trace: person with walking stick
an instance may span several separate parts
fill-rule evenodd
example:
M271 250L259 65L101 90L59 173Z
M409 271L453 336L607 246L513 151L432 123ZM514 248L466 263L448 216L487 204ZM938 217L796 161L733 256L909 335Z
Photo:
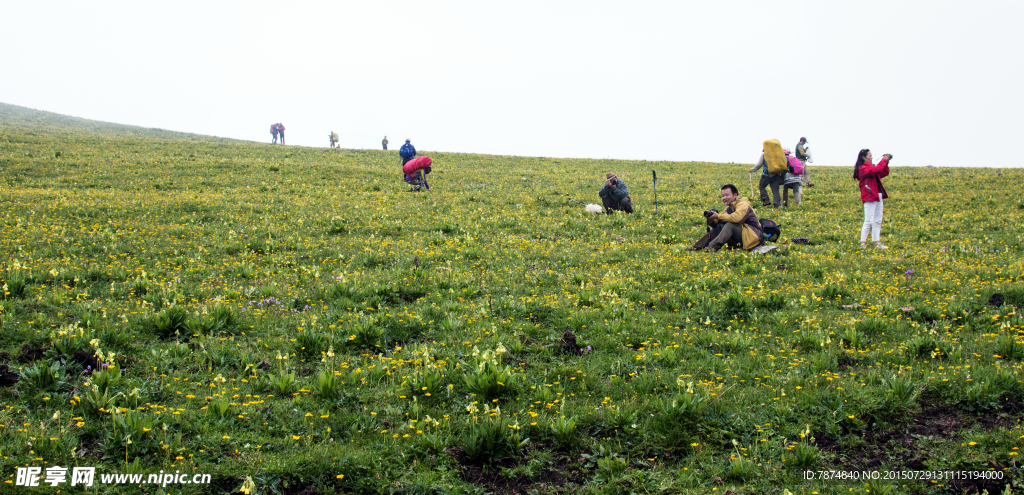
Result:
M768 164L763 153L756 165L749 170L750 174L754 172L759 168L763 170L759 185L761 206L767 206L771 205L775 208L779 208L781 204L779 190L784 178L784 173L769 174ZM771 202L766 189L771 186L772 196Z

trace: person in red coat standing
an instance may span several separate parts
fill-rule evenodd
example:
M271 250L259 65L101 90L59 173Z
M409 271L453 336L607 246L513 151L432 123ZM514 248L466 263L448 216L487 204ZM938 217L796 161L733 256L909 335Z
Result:
M854 169L853 178L859 181L859 188L864 208L865 218L861 233L860 242L861 249L866 248L867 235L870 229L875 248L882 249L889 248L880 242L880 232L883 215L883 199L888 197L881 179L889 175L889 163L892 158L892 154L885 154L879 164L873 164L871 151L863 148L859 153Z

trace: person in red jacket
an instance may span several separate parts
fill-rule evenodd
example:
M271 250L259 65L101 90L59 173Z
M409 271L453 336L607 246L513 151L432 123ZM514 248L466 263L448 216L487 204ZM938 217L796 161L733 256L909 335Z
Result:
M889 163L893 156L889 154L884 154L882 160L877 164L872 163L872 155L870 149L862 149L859 153L854 169L853 178L859 181L859 186L861 197L864 207L865 218L861 233L860 242L861 249L866 248L867 235L870 229L875 248L884 249L889 249L880 242L880 232L883 213L883 199L888 197L880 179L889 175Z

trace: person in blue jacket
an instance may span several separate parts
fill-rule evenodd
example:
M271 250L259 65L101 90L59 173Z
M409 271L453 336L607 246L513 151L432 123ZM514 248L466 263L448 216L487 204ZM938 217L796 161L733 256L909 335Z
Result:
M613 214L615 210L624 211L627 213L633 213L633 209L625 183L613 173L610 172L606 174L606 181L603 188L599 192L603 205L606 209L608 214Z
M404 144L400 147L400 156L402 159L402 164L403 166L409 161L415 157L417 153L415 147L411 143L409 139L406 139Z

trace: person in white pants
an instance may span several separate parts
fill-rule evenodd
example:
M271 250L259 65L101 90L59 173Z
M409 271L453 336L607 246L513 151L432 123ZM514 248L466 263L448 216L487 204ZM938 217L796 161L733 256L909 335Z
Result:
M860 243L862 248L867 248L866 242L870 230L872 240L877 248L888 249L880 241L880 237L881 225L883 217L883 200L877 201L863 202L864 212L864 223L861 232Z
M885 154L878 164L872 164L872 155L870 149L862 149L859 153L852 178L859 181L859 187L864 208L865 218L861 232L860 245L862 249L867 247L866 241L870 230L875 249L888 249L880 240L881 225L883 216L883 199L888 197L880 179L889 175L889 163L892 158L892 154Z

